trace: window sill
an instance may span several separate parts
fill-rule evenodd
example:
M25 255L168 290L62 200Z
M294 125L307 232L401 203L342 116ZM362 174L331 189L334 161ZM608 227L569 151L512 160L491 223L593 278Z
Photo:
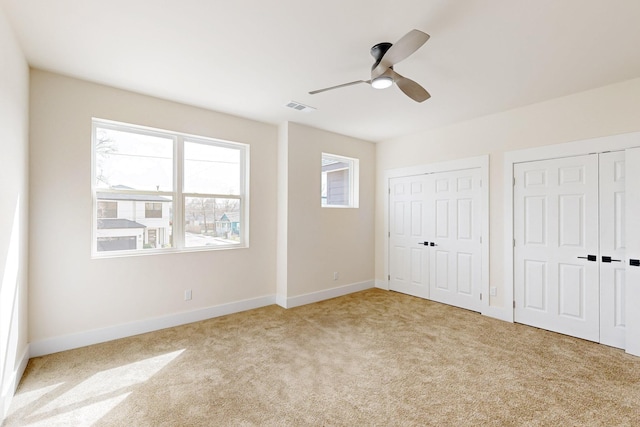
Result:
M93 252L90 259L102 259L119 258L136 257L154 255L181 254L182 253L207 252L213 252L233 250L244 249L249 249L249 244L245 245L237 244L239 245L217 246L195 247L179 249L172 248L162 249L148 249L140 251L121 251L99 252Z

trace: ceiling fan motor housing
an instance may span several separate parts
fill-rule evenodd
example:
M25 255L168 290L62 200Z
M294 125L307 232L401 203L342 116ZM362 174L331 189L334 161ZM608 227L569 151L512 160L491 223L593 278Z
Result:
M373 57L376 60L371 69L375 69L378 65L382 59L385 54L392 45L392 43L387 42L383 42L375 45L371 48L370 52Z
M386 53L393 44L386 42L375 44L371 49L371 54L376 60L371 69L373 73L373 71L379 64ZM389 72L388 69L385 73L371 80L371 86L376 89L385 89L393 85L394 81L392 77L388 75ZM393 66L390 66L389 69L393 71Z

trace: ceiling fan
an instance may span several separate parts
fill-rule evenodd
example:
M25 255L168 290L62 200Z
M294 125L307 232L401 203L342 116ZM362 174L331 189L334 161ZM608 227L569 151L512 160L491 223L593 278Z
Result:
M386 42L376 44L371 49L371 55L376 59L371 69L371 80L359 80L309 92L309 94L315 94L335 89L362 83L366 83L377 89L383 89L389 87L394 83L409 97L417 102L422 102L430 98L430 95L424 88L414 81L403 76L394 71L393 66L401 61L405 59L416 51L429 39L429 35L419 30L413 29L406 34L394 44Z

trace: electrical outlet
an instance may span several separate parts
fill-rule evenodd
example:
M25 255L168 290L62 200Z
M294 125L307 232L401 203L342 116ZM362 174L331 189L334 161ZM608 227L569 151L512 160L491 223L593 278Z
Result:
M497 294L497 288L495 287L490 287L490 296L496 296Z
M188 289L190 290L185 290L184 295L184 300L187 301L191 300L192 298L192 290Z
M335 281L339 279L339 274L338 272L334 272L333 275L333 280Z

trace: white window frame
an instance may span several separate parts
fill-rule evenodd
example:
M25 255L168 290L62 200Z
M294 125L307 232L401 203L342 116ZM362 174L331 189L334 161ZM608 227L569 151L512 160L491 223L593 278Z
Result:
M340 209L359 208L359 159L323 152L321 154L321 165L323 159L328 158L335 160L339 162L344 162L349 164L349 180L348 184L349 200L349 204L345 205L338 205L322 204L322 188L321 191L321 198L320 203L322 208L336 208ZM321 169L321 175L323 173Z
M91 157L92 224L91 239L91 258L101 258L124 257L157 254L223 250L249 248L249 182L250 160L250 145L246 144L201 136L96 118L92 118ZM98 188L96 176L96 134L97 128L103 128L164 138L173 140L173 191L153 191ZM129 194L163 196L171 198L173 211L172 222L173 247L169 248L134 250L108 251L97 251L97 226L98 222L97 207L97 193ZM184 141L240 150L240 189L238 195L206 193L187 193L183 191L184 177ZM201 197L240 200L240 239L239 243L225 245L186 247L184 238L185 234L185 202L187 197Z

